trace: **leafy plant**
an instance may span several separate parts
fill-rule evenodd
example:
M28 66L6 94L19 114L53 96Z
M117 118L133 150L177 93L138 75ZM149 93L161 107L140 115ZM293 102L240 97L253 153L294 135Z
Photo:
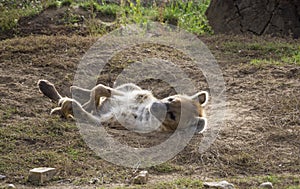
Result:
M205 12L208 6L209 6L210 0L207 0L197 1L190 0L185 2L183 1L176 1L172 2L170 6L165 7L164 17L167 22L172 23L177 23L178 26L190 32L197 34L212 33L211 27L208 24L207 18L205 16Z

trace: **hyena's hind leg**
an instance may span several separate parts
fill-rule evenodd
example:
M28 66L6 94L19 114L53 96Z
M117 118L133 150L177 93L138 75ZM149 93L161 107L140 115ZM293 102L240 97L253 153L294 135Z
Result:
M92 89L90 90L84 89L76 86L72 86L71 89L72 93L75 92L81 93L84 94L90 93L89 99L82 107L88 112L96 112L99 108L101 104L100 101L101 101L101 97L105 97L107 98L112 96L113 95L124 95L124 92L121 91L116 89L111 88L101 84L99 84Z
M46 96L52 100L52 102L59 104L57 105L59 106L51 110L50 115L58 113L59 114L63 117L69 119L69 118L73 119L72 101L73 100L67 97L62 97L57 90L54 85L50 82L46 80L39 80L38 83L39 90Z
M46 80L39 80L38 83L39 90L46 96L51 99L54 103L58 103L59 101L62 97L58 92L55 87L52 83Z

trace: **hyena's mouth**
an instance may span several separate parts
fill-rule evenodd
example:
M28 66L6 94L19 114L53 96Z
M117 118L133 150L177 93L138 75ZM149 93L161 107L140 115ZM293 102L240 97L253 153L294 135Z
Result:
M167 110L167 105L163 103L159 102L154 102L151 106L150 110L151 114L155 116L160 122L164 122L165 118L166 118Z

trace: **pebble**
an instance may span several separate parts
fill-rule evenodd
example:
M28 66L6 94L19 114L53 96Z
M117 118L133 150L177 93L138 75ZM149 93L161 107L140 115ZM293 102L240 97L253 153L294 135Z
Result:
M222 181L220 182L205 182L203 183L204 187L208 188L223 189L234 189L234 185L226 181Z
M6 188L9 189L15 189L16 188L14 184L8 184Z
M270 182L265 182L261 184L260 184L259 188L273 189L271 188L273 188L273 184Z
M148 182L148 178L149 176L148 171L144 170L145 171L141 171L137 176L133 178L133 184L146 184Z
M97 178L94 178L90 180L89 183L91 184L95 184L100 182L101 181Z

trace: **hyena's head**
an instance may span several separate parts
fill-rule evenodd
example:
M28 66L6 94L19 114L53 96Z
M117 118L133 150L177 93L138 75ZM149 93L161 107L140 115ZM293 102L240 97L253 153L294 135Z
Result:
M192 96L182 95L178 95L170 96L159 101L153 103L150 109L152 115L162 122L162 129L165 130L173 131L177 129L177 127L183 128L192 127L196 127L196 132L201 133L205 130L207 124L207 120L205 117L204 107L208 101L208 92L202 91Z

